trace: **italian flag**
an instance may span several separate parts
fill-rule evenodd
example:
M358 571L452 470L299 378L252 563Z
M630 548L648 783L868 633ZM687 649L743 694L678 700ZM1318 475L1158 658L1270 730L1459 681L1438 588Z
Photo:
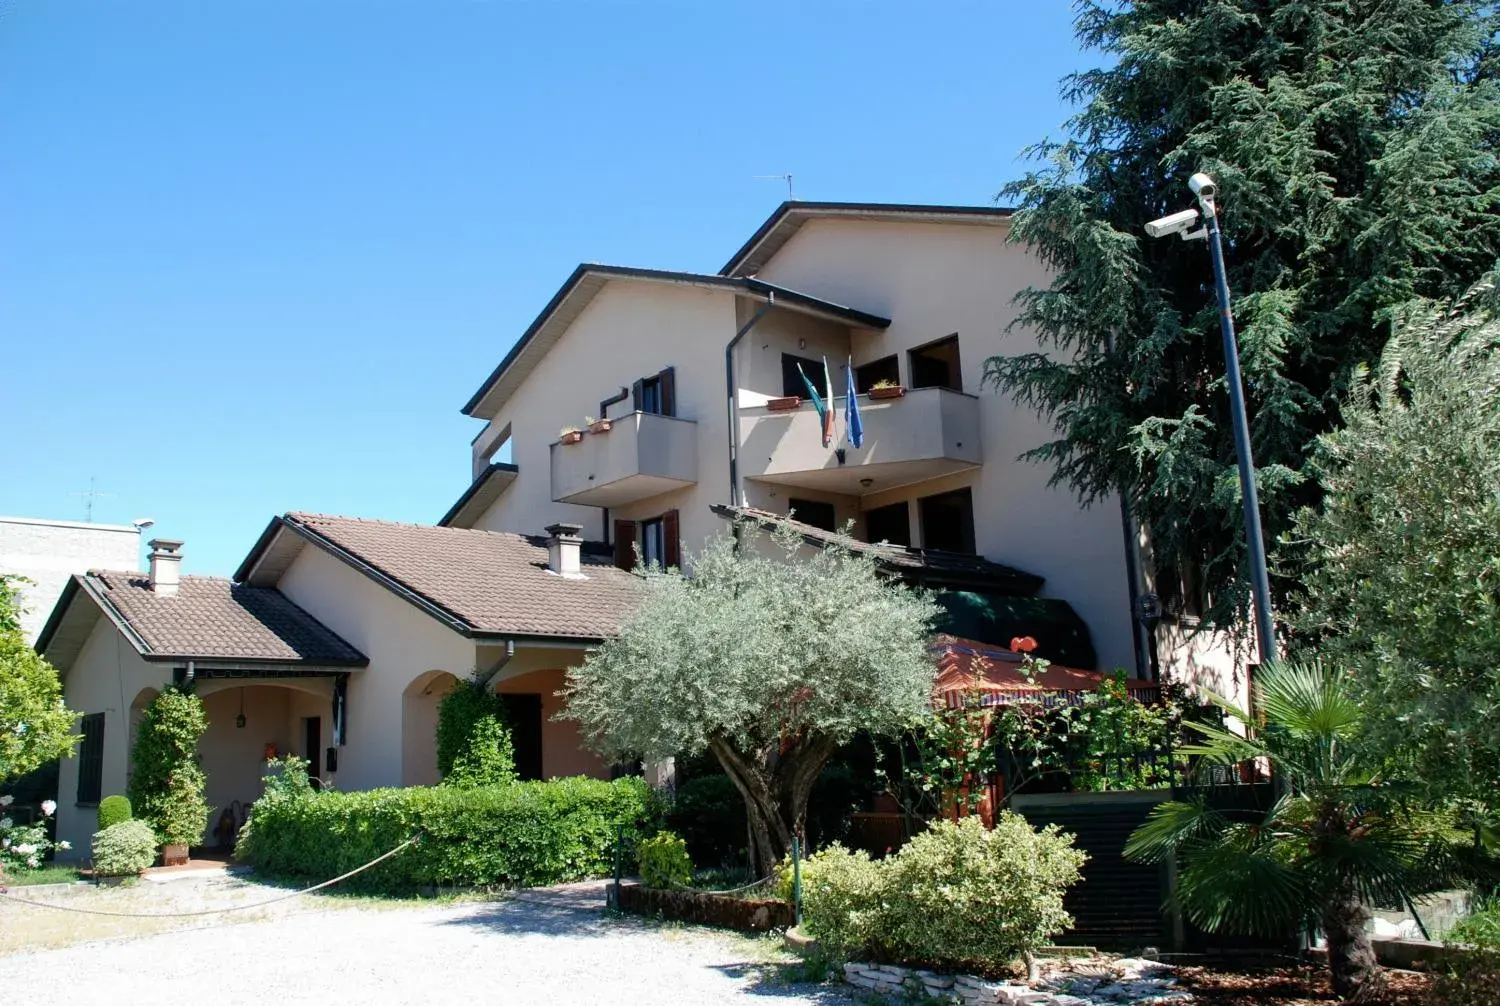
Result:
M823 362L824 392L821 396L799 363L798 369L820 420L823 447L830 447L834 439L836 416L833 400L833 390L830 374L825 354Z

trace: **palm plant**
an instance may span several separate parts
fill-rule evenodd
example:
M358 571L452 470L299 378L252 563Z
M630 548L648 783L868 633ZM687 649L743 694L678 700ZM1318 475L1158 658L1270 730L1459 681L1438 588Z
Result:
M1203 798L1161 803L1127 843L1126 858L1153 864L1176 855L1179 868L1175 901L1190 921L1209 931L1279 935L1317 926L1326 935L1331 983L1338 996L1357 996L1379 978L1367 927L1371 905L1408 906L1414 895L1474 876L1485 867L1471 834L1456 827L1453 817L1418 802L1418 789L1382 777L1387 759L1360 741L1361 709L1348 690L1344 675L1316 663L1274 665L1262 670L1255 692L1255 717L1216 696L1209 696L1228 713L1255 728L1250 738L1204 724L1188 723L1204 740L1183 750L1214 764L1268 763L1279 783L1278 796L1268 811L1243 814L1216 809Z

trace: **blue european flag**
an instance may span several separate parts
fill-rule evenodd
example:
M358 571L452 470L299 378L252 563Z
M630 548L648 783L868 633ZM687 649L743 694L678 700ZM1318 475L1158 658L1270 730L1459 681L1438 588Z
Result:
M862 447L863 439L863 431L856 391L855 375L850 356L846 369L846 435L848 443L856 449Z

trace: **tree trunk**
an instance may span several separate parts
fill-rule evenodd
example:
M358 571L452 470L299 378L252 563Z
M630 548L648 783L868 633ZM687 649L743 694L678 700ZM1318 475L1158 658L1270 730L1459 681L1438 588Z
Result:
M1322 924L1327 941L1330 974L1333 991L1342 998L1352 998L1367 990L1379 975L1379 969L1366 926L1370 919L1370 912L1354 892L1346 887L1333 894L1322 913Z
M782 751L768 751L758 755L741 752L724 737L710 738L709 748L744 799L752 844L750 854L752 875L757 878L767 876L789 855L793 836L805 838L805 818L812 785L837 746L832 740L824 738L794 743Z

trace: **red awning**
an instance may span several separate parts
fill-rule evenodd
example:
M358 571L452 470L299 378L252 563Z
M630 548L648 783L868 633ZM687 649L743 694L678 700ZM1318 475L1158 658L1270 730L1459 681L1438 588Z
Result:
M937 657L938 673L933 690L933 703L951 708L963 707L970 694L977 690L981 706L994 706L1018 703L1039 703L1048 705L1081 701L1082 694L1099 690L1106 676L1098 672L1052 664L1030 681L1021 673L1022 655L1007 648L946 635L937 635L931 640L930 651ZM1157 684L1137 679L1125 679L1129 696L1141 702L1155 702L1160 695Z

